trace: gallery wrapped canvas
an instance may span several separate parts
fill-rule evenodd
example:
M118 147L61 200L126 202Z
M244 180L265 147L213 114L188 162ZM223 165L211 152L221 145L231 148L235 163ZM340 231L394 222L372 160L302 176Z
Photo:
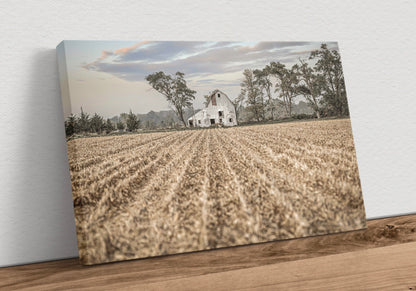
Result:
M204 250L362 229L367 227L343 74L338 46L336 42L210 42L116 41L63 41L57 48L65 127L80 259L84 265Z

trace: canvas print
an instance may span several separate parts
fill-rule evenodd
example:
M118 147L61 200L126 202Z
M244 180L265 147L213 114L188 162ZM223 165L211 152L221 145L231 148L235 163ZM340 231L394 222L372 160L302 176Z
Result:
M64 41L57 48L65 127L80 259L84 265L211 249L354 230L366 228L366 221L339 47L336 42L229 42L225 41L193 42L159 41Z

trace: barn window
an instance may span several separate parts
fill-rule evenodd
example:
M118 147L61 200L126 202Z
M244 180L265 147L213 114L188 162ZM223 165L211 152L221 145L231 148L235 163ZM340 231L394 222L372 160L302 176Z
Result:
M201 124L201 120L198 120L198 124Z
M219 111L218 114L219 112L219 117L222 117L223 115L223 111Z
M215 119L210 119L211 126L212 125L216 124L215 123Z
M220 93L218 93L217 96L218 97L220 98Z
M230 123L233 122L231 117L230 119L229 117L229 121Z

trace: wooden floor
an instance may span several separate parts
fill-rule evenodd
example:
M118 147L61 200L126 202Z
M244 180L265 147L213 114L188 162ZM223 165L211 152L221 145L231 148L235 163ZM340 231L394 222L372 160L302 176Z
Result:
M105 290L123 289L146 290L236 290L245 289L268 290L341 290L416 290L416 215L403 216L368 221L368 230L315 237L267 243L208 251L91 266L81 266L76 259L63 260L5 268L0 268L0 289L11 290L21 289L30 290L94 289Z

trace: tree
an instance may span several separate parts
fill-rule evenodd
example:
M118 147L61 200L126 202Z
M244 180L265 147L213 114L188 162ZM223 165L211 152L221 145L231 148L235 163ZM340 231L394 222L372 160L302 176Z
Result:
M106 133L108 134L115 130L115 128L111 120L109 119L107 119L105 126Z
M240 114L243 108L243 106L245 99L245 92L240 92L239 96L235 99L232 102L233 105L235 109L236 115L236 120L239 121L240 119Z
M136 131L140 126L140 121L136 115L132 113L131 109L128 115L126 122L127 130L130 132Z
M270 66L267 66L261 70L258 69L253 71L255 78L255 82L265 94L267 98L267 101L265 105L266 107L266 111L270 111L271 115L271 119L274 120L274 104L272 96L272 90L273 84L271 80Z
M91 132L100 133L104 130L105 130L105 123L103 117L102 117L96 113L95 113L91 119L90 122L90 130Z
M265 118L264 103L263 94L261 90L256 83L254 79L254 75L252 70L246 69L243 73L244 79L241 85L241 92L239 98L245 98L247 106L247 110L251 112L254 118L258 121L264 120Z
M128 113L121 113L119 119L121 122L126 123L128 117Z
M83 133L91 131L90 130L90 118L88 114L86 113L84 113L82 106L81 108L81 112L80 116L78 120L78 125L79 131Z
M299 92L305 97L311 107L315 112L318 119L320 118L320 108L319 104L321 103L323 89L325 82L323 76L315 73L313 69L309 66L307 62L300 60L300 65L294 65L299 74L299 78L300 82L298 88Z
M71 136L76 133L78 129L77 127L78 127L77 123L77 119L75 115L71 114L71 116L70 114L65 122L65 132L67 137Z
M320 50L312 51L309 59L316 60L314 70L323 77L324 82L323 85L323 98L322 102L329 114L342 116L343 115L349 115L348 105L344 79L340 57L338 51L328 49L326 44L322 44Z
M206 108L211 100L211 94L207 95L204 95L204 100L205 98L204 105Z
M173 110L185 127L187 126L184 115L185 109L191 106L192 102L195 98L196 91L189 89L184 78L184 73L178 72L173 76L167 75L161 71L149 75L145 78L154 89L165 96L170 105L173 107Z
M270 70L270 74L272 74L277 80L275 87L275 92L278 92L278 97L281 99L287 114L290 118L292 115L292 108L294 99L299 95L298 85L299 81L299 76L297 72L295 65L291 69L287 69L284 64L273 62L269 66Z
M120 131L124 131L125 127L125 125L120 119L117 123L117 129Z
M146 129L155 129L156 127L156 125L154 121L150 120L146 120L144 126Z
M175 119L173 115L172 116L168 116L166 121L166 125L170 128L174 128L177 127L177 121L176 123Z

